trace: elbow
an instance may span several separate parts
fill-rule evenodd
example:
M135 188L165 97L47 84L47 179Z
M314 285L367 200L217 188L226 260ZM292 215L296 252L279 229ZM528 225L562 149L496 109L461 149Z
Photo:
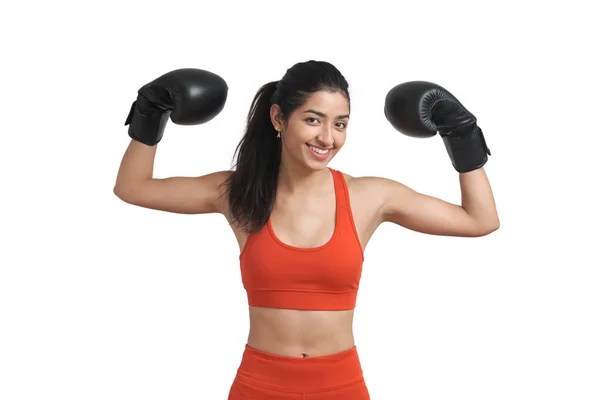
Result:
M118 185L115 185L113 188L113 194L117 196L119 198L121 198L121 191Z
M482 227L478 236L486 236L494 232L500 228L500 224L499 220L497 220L492 223L489 223Z
M487 235L488 235L494 232L500 228L500 224L498 221L498 223L491 226L488 230L486 234Z
M120 185L116 184L115 185L113 189L113 194L118 198L121 200L126 201L125 198L126 198L125 191Z
M491 233L499 229L500 227L500 221L498 215L496 214L493 224L490 225L492 225L492 229L490 233Z
M467 233L463 236L474 237L481 237L486 236L494 232L500 228L500 222L496 215L496 217L492 219L478 220L472 219L467 230Z

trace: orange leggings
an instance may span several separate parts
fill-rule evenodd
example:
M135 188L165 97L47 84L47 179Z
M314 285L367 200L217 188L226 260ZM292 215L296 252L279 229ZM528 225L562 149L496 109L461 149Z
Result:
M241 363L230 390L228 400L367 400L371 400L364 380L356 346L348 350L334 354L309 358L298 358L271 354L250 347L246 344Z

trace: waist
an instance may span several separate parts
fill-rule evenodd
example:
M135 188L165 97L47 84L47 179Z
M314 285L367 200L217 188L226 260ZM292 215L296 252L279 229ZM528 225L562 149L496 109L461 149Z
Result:
M237 379L262 386L281 390L306 391L319 390L339 387L363 380L363 374L356 346L346 350L332 354L307 358L289 357L270 353L256 349L246 344L241 363L236 374Z
M250 317L250 331L248 339L248 346L267 352L281 355L301 357L305 353L310 357L337 352L348 349L354 345L353 330L353 322L354 310L328 311L278 309L257 307L250 307L249 311Z

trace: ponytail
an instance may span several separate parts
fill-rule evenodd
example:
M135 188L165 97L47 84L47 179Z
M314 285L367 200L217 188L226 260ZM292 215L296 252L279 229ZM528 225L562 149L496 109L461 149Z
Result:
M338 69L328 62L311 60L306 62L298 63L288 69L281 80L268 83L261 87L254 98L248 115L246 131L236 149L237 157L234 170L225 183L232 221L248 233L258 232L268 220L275 204L281 159L282 145L270 117L271 104L278 104L280 108L279 117L286 122L291 114L306 101L311 94L319 90L336 91L344 94L349 101L348 83Z
M270 108L273 103L272 99L277 89L278 80L263 85L256 94L250 108L247 119L247 128L236 149L237 157L234 171L225 183L227 187L229 208L234 223L241 227L247 233L256 232L260 230L268 220L274 206L278 183L279 170L281 159L281 141L277 138L277 134L270 117Z

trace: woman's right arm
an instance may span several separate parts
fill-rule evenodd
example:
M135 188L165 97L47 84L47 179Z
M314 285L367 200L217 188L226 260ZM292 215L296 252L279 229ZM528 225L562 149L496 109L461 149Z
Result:
M115 195L125 202L145 208L184 214L220 213L226 215L227 203L223 184L233 171L220 171L197 177L172 177L161 179L153 178L153 170L157 146L149 146L132 139L122 159L114 189Z

